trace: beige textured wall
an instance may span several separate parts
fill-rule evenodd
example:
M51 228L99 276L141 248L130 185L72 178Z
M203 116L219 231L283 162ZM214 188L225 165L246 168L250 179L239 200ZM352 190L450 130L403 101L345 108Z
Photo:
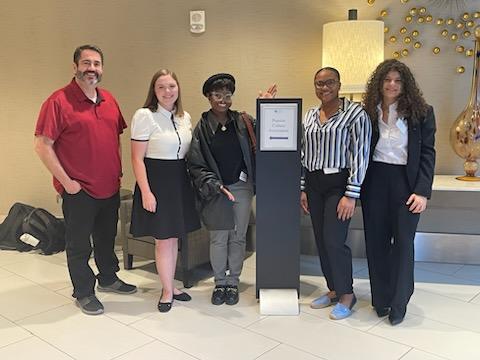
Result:
M359 8L359 19L374 19L383 7L396 14L391 19L392 26L408 9L397 0L377 1L374 7L367 6L366 0L198 0L194 1L128 0L77 1L65 0L21 0L9 2L1 0L0 7L0 128L1 139L0 214L5 214L16 200L44 207L56 213L60 213L48 173L34 154L32 147L34 125L42 102L56 89L66 84L72 76L71 58L74 47L86 43L95 43L104 50L106 58L102 86L115 93L128 123L136 108L143 104L148 83L153 72L162 67L167 67L177 72L181 82L184 104L195 121L208 104L199 91L207 75L218 72L231 72L238 80L233 107L254 113L256 92L275 81L279 84L279 97L302 97L305 108L316 103L311 84L314 71L321 65L321 39L323 22L346 19L347 8ZM461 173L461 160L455 157L448 144L448 129L455 116L464 106L470 83L471 65L468 59L462 60L451 50L436 59L426 47L406 61L414 71L428 101L435 107L439 129L437 139L438 156L437 173ZM201 35L190 34L188 26L189 10L202 9L206 11L207 31ZM129 159L129 131L123 136L125 187L132 187L134 182ZM466 66L465 76L457 76L453 70L457 63ZM436 39L438 30L432 28L424 42ZM409 5L428 4L432 2L411 0ZM475 0L467 0L467 10L473 10ZM387 47L386 55L392 51ZM431 12L438 14L440 9Z

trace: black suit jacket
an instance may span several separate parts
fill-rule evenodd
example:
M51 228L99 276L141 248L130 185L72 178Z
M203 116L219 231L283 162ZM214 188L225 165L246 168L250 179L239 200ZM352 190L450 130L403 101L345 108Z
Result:
M407 119L408 129L408 158L406 167L408 182L412 193L430 198L432 190L435 162L435 147L434 149L436 127L433 107L429 106L425 117L414 123L409 119ZM379 138L379 133L378 122L372 126L372 136L370 156L370 162ZM368 169L366 175L368 178Z

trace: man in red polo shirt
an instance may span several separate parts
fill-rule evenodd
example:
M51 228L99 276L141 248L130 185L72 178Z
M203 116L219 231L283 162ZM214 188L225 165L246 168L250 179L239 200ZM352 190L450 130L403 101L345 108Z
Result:
M66 224L66 250L68 267L73 286L73 296L83 312L90 315L103 314L104 308L95 295L95 283L98 278L97 290L125 294L136 293L136 287L120 280L115 273L119 271L118 260L114 251L114 243L117 231L120 179L122 175L121 164L120 140L119 136L127 126L116 101L110 93L103 89L97 88L103 74L103 53L97 46L85 45L75 49L73 68L75 76L71 83L51 95L42 105L35 131L35 150L42 161L53 176L54 187L63 198L62 208ZM94 256L99 272L96 277L88 263L92 251L91 238L93 242Z

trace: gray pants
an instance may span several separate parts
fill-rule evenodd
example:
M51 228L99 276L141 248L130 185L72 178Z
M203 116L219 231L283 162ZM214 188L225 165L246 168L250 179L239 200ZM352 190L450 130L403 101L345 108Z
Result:
M253 195L253 188L250 182L246 183L241 180L236 183L228 186L229 191L234 195L235 199L233 206L235 228L232 230L214 230L210 231L210 259L213 270L215 282L216 285L239 285L239 277L241 273L245 256L246 240L246 234L250 216L251 206ZM230 271L227 276L227 269Z

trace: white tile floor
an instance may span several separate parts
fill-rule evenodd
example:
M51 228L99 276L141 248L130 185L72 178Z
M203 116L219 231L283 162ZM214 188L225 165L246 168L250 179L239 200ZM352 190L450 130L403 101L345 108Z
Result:
M120 277L139 286L139 293L127 296L100 293L96 294L105 305L106 314L94 317L83 315L73 303L64 253L48 256L31 253L0 251L0 360L45 359L136 359L218 359L301 360L326 359L331 360L370 359L434 360L443 359L480 360L480 266L424 263L416 263L416 289L403 324L391 327L386 319L379 319L371 308L367 267L365 259L354 259L355 291L359 300L351 317L340 321L328 320L329 309L313 310L308 305L312 299L325 291L325 284L316 257L302 257L301 296L301 312L299 316L261 316L255 296L255 255L245 261L241 287L241 300L237 306L214 306L210 304L212 278L204 279L188 291L193 297L193 301L186 303L177 302L168 314L160 314L156 309L160 288L152 263L135 261L136 269L129 271L121 270Z

